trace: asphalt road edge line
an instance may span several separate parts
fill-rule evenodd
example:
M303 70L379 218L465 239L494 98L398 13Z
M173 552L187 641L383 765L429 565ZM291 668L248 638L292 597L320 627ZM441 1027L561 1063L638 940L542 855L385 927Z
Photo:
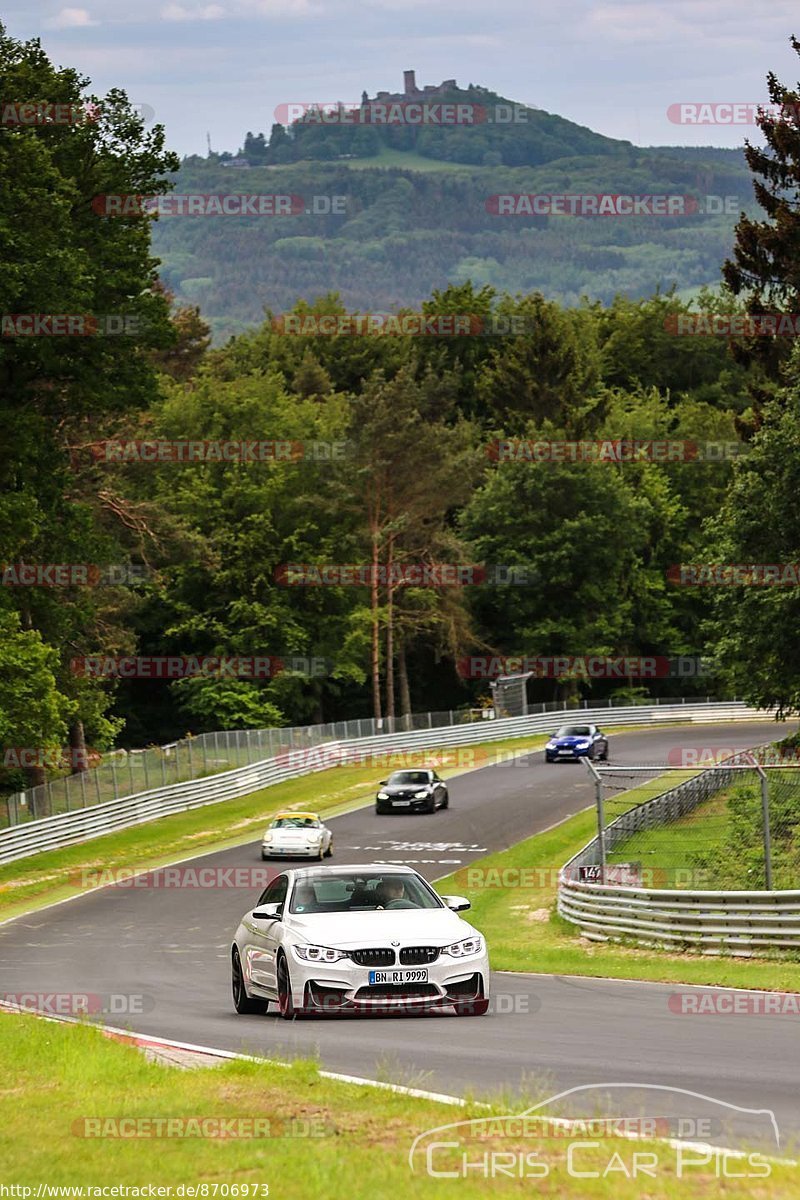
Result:
M98 1023L88 1023L80 1018L61 1014L46 1013L0 1000L0 1011L25 1015L51 1022L75 1025L83 1025L97 1030L112 1039L143 1048L168 1048L188 1051L221 1060L240 1060L291 1069L290 1062L200 1045L176 1040L136 1033L116 1027ZM400 1094L453 1106L466 1107L468 1102L460 1097L383 1081L373 1080L320 1069L318 1074L323 1078L356 1085L376 1088Z
M555 980L565 980L587 982L617 982L627 984L636 983L652 987L659 987L677 989L697 989L759 995L789 996L796 997L800 994L800 988L796 991L784 991L773 989L750 987L746 988L729 985L686 983L675 981L651 980L620 976L557 974L545 972L528 972L504 970L493 970L492 974L515 976L525 979L537 978ZM779 1014L763 1014L767 1015L781 1015Z

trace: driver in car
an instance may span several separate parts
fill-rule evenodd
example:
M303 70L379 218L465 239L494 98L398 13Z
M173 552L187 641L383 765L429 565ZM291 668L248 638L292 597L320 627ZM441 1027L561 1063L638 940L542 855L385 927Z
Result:
M410 908L415 906L406 898L404 884L400 878L390 877L382 881L378 891L379 905L386 909Z

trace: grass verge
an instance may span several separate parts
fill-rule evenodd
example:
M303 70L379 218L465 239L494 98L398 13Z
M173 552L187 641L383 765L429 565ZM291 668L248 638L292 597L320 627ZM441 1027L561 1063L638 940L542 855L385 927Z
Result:
M505 1172L488 1179L472 1169L465 1178L431 1178L425 1171L424 1156L415 1174L410 1172L408 1152L416 1135L453 1122L513 1111L499 1101L487 1109L472 1101L463 1110L428 1100L325 1079L312 1061L298 1062L289 1067L240 1061L185 1072L148 1062L137 1049L111 1041L91 1027L55 1024L24 1015L0 1014L0 1055L5 1116L0 1125L2 1183L30 1188L29 1196L36 1197L38 1185L87 1189L119 1186L172 1188L172 1196L189 1195L188 1186L207 1185L194 1195L312 1200L345 1195L354 1200L384 1200L397 1196L469 1199L487 1195L556 1195L572 1200L608 1196L611 1179L616 1198L642 1200L642 1179L627 1178L636 1152L656 1155L657 1169L646 1181L646 1195L653 1200L720 1195L720 1183L713 1166L697 1167L677 1178L678 1151L664 1143L626 1142L614 1137L579 1147L580 1179L567 1172L568 1139L513 1135L464 1142L465 1156L471 1163L493 1149L504 1155ZM796 1168L768 1163L768 1178L726 1179L723 1188L726 1198L800 1196ZM432 1161L435 1170L457 1170L461 1155L439 1151ZM227 1137L202 1136L221 1117L227 1122ZM529 1170L528 1179L509 1173L509 1155ZM152 1137L159 1121L171 1121L172 1136ZM747 1173L743 1160L729 1160L732 1171ZM536 1155L536 1177L524 1155ZM236 1136L236 1131L258 1131L260 1136Z

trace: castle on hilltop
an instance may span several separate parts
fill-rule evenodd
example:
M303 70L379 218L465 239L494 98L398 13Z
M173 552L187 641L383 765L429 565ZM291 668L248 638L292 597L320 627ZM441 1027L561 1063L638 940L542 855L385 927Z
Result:
M406 70L403 75L404 89L402 93L391 93L387 91L379 91L374 99L378 101L392 101L423 100L457 90L457 83L455 79L448 79L437 85L427 85L421 89L417 87L414 70Z

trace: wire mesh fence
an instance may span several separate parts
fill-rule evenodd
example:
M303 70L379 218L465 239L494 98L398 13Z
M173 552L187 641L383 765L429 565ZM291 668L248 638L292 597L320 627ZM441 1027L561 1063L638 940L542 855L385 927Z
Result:
M107 752L97 767L51 779L47 783L21 792L0 794L0 828L120 799L157 787L189 781L244 766L273 757L285 751L311 749L333 741L470 724L510 715L499 709L464 709L412 714L394 718L360 718L312 726L220 731L190 736L167 745L137 750L119 750ZM527 704L527 715L569 712L581 709L708 703L710 697L619 699L612 696L603 700L583 700L578 704L562 701Z
M108 752L98 766L50 780L45 784L20 792L0 796L0 828L129 796L169 784L184 782L245 766L289 751L309 750L333 741L397 732L449 727L484 720L483 710L450 710L379 720L367 718L336 722L316 726L220 731L185 738L164 746L155 746L140 750L120 750Z
M655 764L595 767L598 808L598 837L586 855L574 861L571 872L579 879L623 885L695 891L776 890L800 888L800 764L795 755L788 758L767 747L732 756L721 763L678 768Z

